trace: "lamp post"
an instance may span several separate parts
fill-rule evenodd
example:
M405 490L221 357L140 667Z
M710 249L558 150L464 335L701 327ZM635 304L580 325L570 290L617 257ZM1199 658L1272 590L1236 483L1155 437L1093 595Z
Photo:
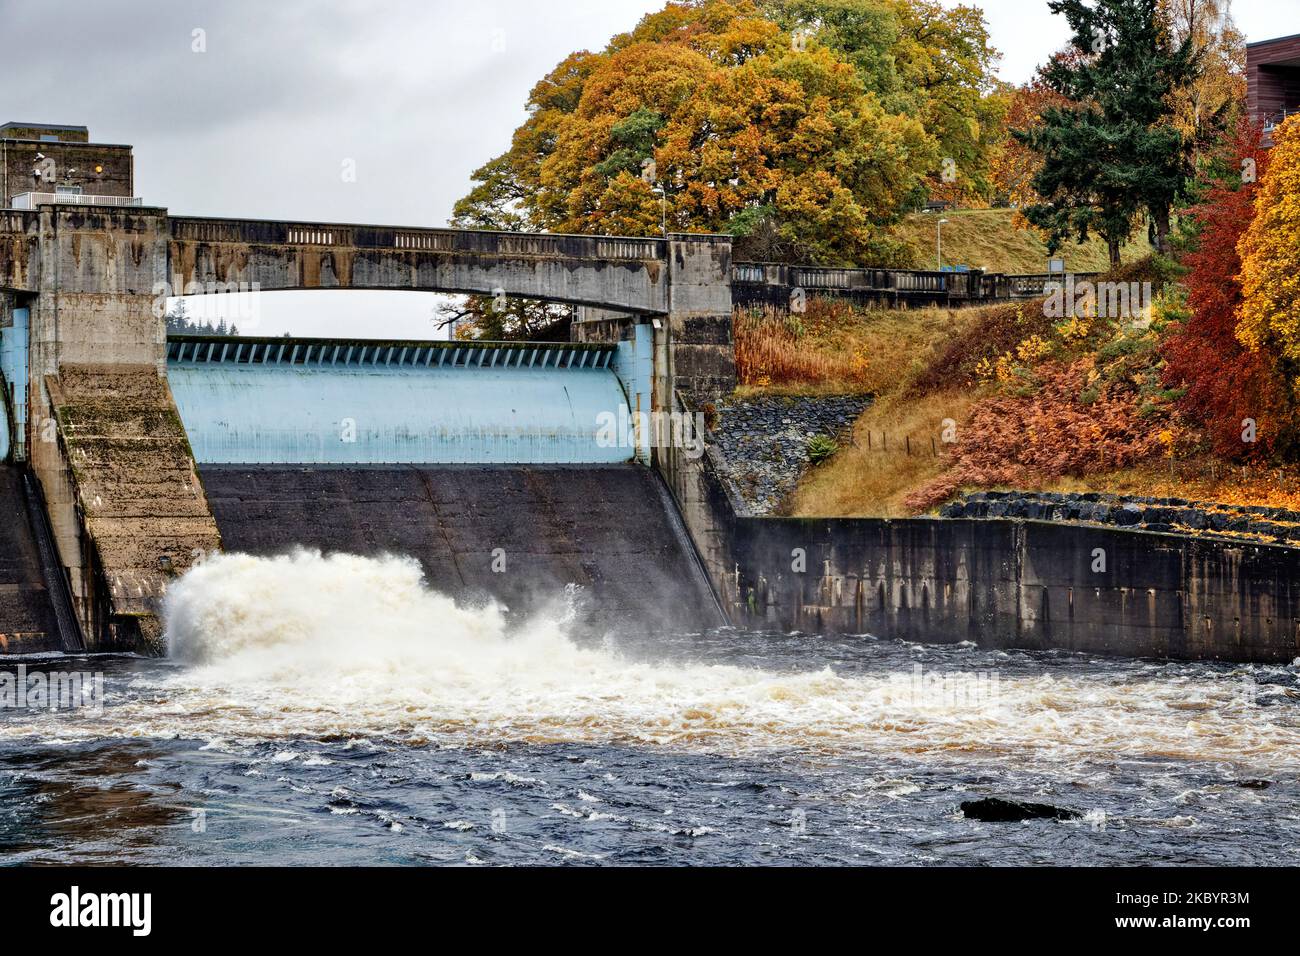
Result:
M666 239L668 235L666 221L666 188L662 185L657 185L652 188L652 192L658 194L661 199L661 223L662 233Z
M937 271L942 272L942 226L950 222L945 218L941 218L937 221L936 228L937 260Z

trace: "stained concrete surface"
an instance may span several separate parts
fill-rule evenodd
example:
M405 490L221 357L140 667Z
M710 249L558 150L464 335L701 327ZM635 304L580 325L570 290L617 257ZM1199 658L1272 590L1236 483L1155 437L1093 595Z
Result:
M646 467L624 466L392 466L308 468L279 466L202 466L202 478L227 551L271 556L299 547L365 555L399 554L419 559L430 587L468 601L496 598L522 617L544 609L572 584L581 586L582 620L602 628L696 631L722 622L707 582L680 530L659 477ZM505 572L492 568L504 552Z
M16 467L0 465L0 653L35 653L61 650L62 644L42 571L34 532L30 525L23 492L21 471Z

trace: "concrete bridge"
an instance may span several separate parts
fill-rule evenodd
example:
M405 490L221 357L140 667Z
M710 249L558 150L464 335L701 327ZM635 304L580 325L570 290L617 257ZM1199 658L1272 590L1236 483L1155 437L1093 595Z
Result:
M81 629L90 648L132 648L158 641L157 606L168 580L223 544L205 489L205 466L358 465L606 466L649 460L644 433L612 444L596 435L598 416L670 410L678 393L715 394L735 384L730 341L730 241L723 236L679 235L645 239L459 231L398 226L179 217L135 199L131 147L91 143L84 128L12 126L0 131L0 371L5 381L5 451L37 476ZM240 339L233 345L165 337L162 307L170 294L303 289L394 289L499 295L574 304L594 316L573 345L545 346Z

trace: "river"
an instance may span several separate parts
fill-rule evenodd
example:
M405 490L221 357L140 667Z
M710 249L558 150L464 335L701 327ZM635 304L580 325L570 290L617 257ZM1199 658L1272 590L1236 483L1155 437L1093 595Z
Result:
M47 707L0 706L0 860L7 863L380 864L1281 864L1300 864L1300 688L1295 667L1173 663L901 643L862 635L822 636L724 629L694 634L574 634L567 599L530 621L512 623L495 608L466 608L426 589L414 561L301 554L272 559L232 555L215 558L172 586L167 605L169 659L105 656L5 660L0 671L15 683L21 671L103 673L102 705L55 711ZM961 803L987 796L1028 800L1078 811L1077 819L985 824L962 816Z

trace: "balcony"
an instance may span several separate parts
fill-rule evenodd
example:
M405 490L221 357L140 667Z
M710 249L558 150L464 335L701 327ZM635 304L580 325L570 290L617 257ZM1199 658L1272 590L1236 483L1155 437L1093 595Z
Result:
M1265 134L1270 134L1288 118L1300 113L1300 106L1288 109L1284 109L1263 118L1263 126Z
M143 199L139 197L127 197L95 195L62 191L54 193L31 192L14 195L11 208L23 210L33 210L43 204L74 204L78 205L143 207Z

